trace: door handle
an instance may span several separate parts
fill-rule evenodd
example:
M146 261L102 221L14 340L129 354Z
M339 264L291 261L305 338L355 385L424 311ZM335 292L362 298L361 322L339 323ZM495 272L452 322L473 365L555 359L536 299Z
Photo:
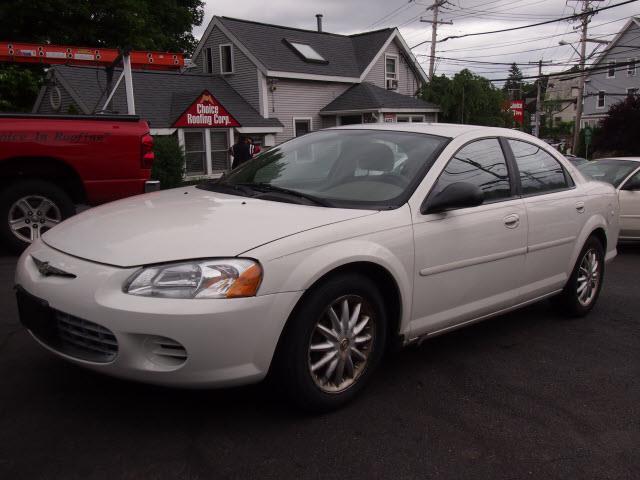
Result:
M504 218L504 225L508 228L512 229L518 227L520 222L520 217L516 214L512 214L507 216Z
M585 209L585 203L581 201L575 204L576 209L579 214L584 213Z

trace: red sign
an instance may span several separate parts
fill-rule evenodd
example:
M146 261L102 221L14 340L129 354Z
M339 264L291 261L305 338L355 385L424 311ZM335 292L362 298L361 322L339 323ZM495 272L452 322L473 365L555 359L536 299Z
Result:
M206 90L184 111L184 113L174 122L174 127L203 128L222 128L239 127L240 125L230 113Z
M392 123L396 122L396 114L394 113L384 113L383 118L385 123Z
M513 112L514 120L518 123L522 125L524 118L524 100L511 100L510 110Z

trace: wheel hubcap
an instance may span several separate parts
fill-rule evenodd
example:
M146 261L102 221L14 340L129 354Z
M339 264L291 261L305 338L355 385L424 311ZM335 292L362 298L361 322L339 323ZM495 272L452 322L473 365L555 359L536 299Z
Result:
M583 257L579 269L576 292L579 301L582 306L587 306L591 304L596 295L600 281L600 270L601 268L597 253L593 248L592 250L587 251Z
M311 335L308 352L308 367L315 384L323 391L329 393L338 393L344 391L354 384L364 371L373 347L375 332L375 325L372 308L362 297L355 295L350 295L339 298L332 302L319 319Z
M8 221L10 229L15 237L25 242L30 243L37 239L40 235L56 225L63 219L60 211L53 201L45 197L36 195L29 195L21 198L12 204L9 210Z

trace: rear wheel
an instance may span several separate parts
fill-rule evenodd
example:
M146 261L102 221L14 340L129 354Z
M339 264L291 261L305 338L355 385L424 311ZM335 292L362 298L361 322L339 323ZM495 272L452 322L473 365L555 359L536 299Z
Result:
M604 247L598 239L592 236L586 242L578 258L571 276L561 294L554 298L554 302L562 312L571 316L578 317L586 315L594 306L600 293L604 276Z
M61 189L55 185L45 181L37 180L25 180L10 186L0 196L0 237L13 252L18 253L48 230L75 213L75 207L70 197Z
M352 399L364 386L381 360L386 340L386 318L382 298L375 284L369 278L356 274L348 274L334 277L311 292L305 299L291 320L279 349L276 367L279 383L292 401L305 410L324 411L335 409Z

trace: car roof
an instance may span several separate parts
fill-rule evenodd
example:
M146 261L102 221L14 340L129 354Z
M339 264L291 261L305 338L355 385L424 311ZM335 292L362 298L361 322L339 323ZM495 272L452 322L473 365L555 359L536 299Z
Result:
M488 135L496 135L507 136L515 138L531 139L540 140L530 135L514 129L473 125L438 123L413 123L404 122L400 123L374 123L362 124L334 127L331 129L360 129L396 131L422 133L446 137L453 138L472 132L479 133L485 133Z

